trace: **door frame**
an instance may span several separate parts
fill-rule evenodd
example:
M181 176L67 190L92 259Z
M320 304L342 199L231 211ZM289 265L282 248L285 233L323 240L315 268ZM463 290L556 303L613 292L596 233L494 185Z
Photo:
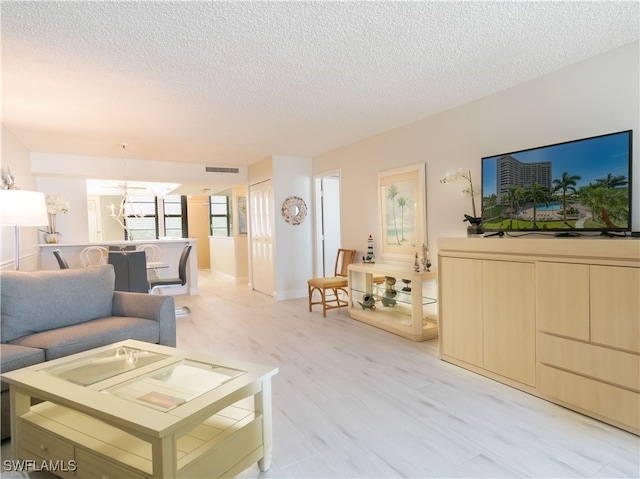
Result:
M342 193L341 170L337 169L315 174L313 178L313 188L314 246L314 277L332 276L335 262L335 247L331 252L327 251L327 245L331 244L340 247L342 243L341 215ZM337 202L325 202L323 196L323 181L330 178L337 181L338 198Z

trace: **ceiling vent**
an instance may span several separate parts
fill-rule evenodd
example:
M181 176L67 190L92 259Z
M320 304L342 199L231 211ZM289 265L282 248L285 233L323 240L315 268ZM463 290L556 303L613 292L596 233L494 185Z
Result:
M223 167L205 167L206 171L206 172L221 173L239 173L239 168Z

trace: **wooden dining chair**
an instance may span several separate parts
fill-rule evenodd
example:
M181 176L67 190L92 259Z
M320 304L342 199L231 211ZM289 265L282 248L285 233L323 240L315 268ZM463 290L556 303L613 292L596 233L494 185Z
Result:
M313 278L308 280L308 295L309 311L311 312L314 305L321 304L323 309L323 317L326 317L326 311L332 309L340 308L348 306L348 300L344 297L348 296L347 288L348 284L347 269L350 264L354 261L356 250L344 249L338 249L334 271L334 275L330 277ZM313 297L316 292L320 295L319 300L315 301Z

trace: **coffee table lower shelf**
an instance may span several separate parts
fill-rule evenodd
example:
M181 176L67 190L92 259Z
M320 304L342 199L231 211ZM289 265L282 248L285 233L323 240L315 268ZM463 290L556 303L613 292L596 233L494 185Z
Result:
M149 442L84 414L50 402L44 402L34 406L19 418L20 440L18 446L18 454L21 459L33 459L38 464L46 463L50 467L57 467L52 472L60 477L72 479L85 478L109 478L124 477L132 479L152 477L152 448ZM262 415L254 413L252 398L247 398L224 409L209 418L189 432L177 439L177 477L185 478L202 477L231 477L240 473L264 456L262 441L263 433Z

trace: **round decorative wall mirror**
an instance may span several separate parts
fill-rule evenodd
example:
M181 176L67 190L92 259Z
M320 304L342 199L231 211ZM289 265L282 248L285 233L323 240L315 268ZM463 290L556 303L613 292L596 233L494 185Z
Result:
M281 210L283 219L288 223L295 225L302 223L307 213L307 206L302 198L296 196L292 196L285 199L283 202Z

